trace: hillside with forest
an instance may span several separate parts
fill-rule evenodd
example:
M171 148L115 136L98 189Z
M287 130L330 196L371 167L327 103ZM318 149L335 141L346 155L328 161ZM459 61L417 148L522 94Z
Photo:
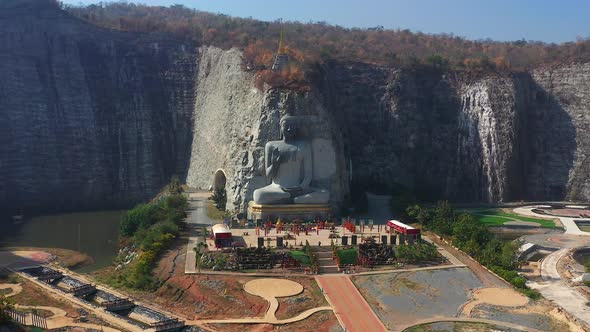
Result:
M270 69L277 48L280 31L284 30L287 50L292 60L292 76L300 77L299 69L306 72L314 65L333 60L344 62L361 62L388 67L404 67L423 64L445 69L468 71L522 71L542 65L570 62L587 62L590 58L590 39L581 37L576 41L559 44L522 40L503 42L488 40L470 40L451 34L429 34L407 30L389 30L379 26L367 29L353 28L349 29L322 22L303 23L294 21L278 22L266 22L249 18L240 18L194 10L178 5L167 7L148 6L124 2L101 3L96 5L82 6L65 6L66 10L80 18L97 25L125 31L144 32L166 32L181 40L188 40L225 49L235 47L243 50L245 64L248 68L260 71Z

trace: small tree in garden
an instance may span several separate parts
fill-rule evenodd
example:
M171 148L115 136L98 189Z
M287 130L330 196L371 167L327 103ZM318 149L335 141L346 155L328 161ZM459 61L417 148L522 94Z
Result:
M227 194L225 188L226 187L220 187L216 189L211 197L211 198L214 202L217 209L223 212L226 208L227 198Z

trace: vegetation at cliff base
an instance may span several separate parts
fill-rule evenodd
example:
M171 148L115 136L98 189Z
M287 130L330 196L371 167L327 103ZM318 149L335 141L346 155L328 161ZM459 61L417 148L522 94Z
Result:
M458 214L446 201L442 201L432 208L424 208L417 205L407 207L407 215L415 221L421 224L422 228L432 231L445 239L450 240L452 244L465 252L531 298L540 298L539 292L529 289L525 284L527 280L516 272L520 265L518 258L518 243L513 241L504 242L496 238L485 225L477 221L471 214L465 213Z
M209 198L207 205L207 213L208 217L214 220L223 220L230 214L226 211L227 199L227 192L224 186L219 188L215 189L213 193Z
M135 248L137 252L137 257L129 262L124 262L124 258L120 258L114 262L123 265L121 273L110 277L108 281L112 285L136 289L148 290L154 287L155 281L151 275L160 254L171 245L180 232L180 223L185 218L188 205L186 197L176 189L147 204L140 204L130 210L122 217L121 226L121 234L124 238L124 242L128 242L128 246ZM173 186L169 188L178 188Z

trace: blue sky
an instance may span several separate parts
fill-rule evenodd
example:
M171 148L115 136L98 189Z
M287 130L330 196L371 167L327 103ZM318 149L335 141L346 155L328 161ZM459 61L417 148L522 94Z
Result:
M394 29L398 28L429 33L451 33L471 39L480 39L489 38L500 41L522 39L555 42L575 41L577 37L590 37L590 0L144 0L131 2L166 6L180 4L196 9L242 17L251 17L264 20L274 20L280 18L305 22L312 21L322 21L347 27L368 27L381 26ZM62 0L68 4L84 4L97 3L97 0Z

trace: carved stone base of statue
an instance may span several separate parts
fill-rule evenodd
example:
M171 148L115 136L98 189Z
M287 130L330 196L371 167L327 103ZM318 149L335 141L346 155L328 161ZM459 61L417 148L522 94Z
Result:
M270 205L258 204L251 200L248 205L248 219L256 220L257 219L268 220L270 217L273 221L280 217L280 218L287 221L296 219L307 220L313 220L317 218L326 219L331 213L331 205L327 204L274 204Z

